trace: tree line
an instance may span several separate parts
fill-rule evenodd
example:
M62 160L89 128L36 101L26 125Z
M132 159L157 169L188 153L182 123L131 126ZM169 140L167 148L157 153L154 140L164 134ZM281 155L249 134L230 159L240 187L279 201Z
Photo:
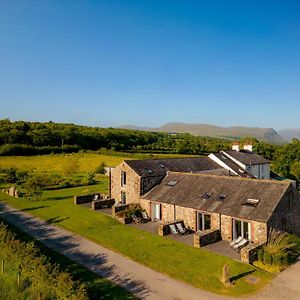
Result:
M225 149L229 149L232 141L218 138L194 136L186 133L180 134L172 134L133 130L112 128L104 128L56 123L50 121L45 123L35 122L18 121L12 122L8 119L0 120L0 155L31 155L57 153L68 153L77 152L81 150L92 150L107 149L115 151L150 153L171 153L201 155L205 155L212 152L218 152ZM300 179L300 140L294 139L291 143L283 145L275 145L264 142L261 142L253 138L250 137L239 140L242 143L251 141L254 146L254 151L268 159L272 162L272 170L282 176L294 179Z
M102 148L119 151L138 152L177 153L192 154L203 154L217 151L229 147L230 142L224 139L220 139L207 137L196 137L189 134L183 134L173 135L166 133L157 133L145 131L132 130L112 128L104 128L83 126L71 124L65 124L55 123L50 121L45 123L20 121L12 122L8 119L0 120L0 155L30 155L54 153L78 152L80 150L98 150Z

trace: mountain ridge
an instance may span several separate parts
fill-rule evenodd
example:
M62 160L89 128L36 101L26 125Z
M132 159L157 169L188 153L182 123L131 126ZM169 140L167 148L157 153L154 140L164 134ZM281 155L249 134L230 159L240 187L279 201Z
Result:
M237 139L245 137L253 137L258 139L258 140L276 144L282 144L288 142L281 137L275 129L271 128L250 127L242 126L235 126L225 127L207 124L184 123L180 122L172 122L163 125L159 127L149 128L151 127L141 127L129 125L123 126L120 128L140 130L145 130L155 132L180 133L189 133L196 136L207 136L221 138L233 139Z

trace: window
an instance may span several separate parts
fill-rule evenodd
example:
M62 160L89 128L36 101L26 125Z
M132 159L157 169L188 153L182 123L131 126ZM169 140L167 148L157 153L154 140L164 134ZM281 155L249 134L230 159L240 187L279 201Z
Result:
M171 180L165 185L170 186L175 186L177 183L177 181L175 180Z
M233 223L232 230L233 230L232 234L232 238L235 239L239 237L246 238L244 239L250 240L251 235L250 234L250 223L248 222L237 220L233 219L232 222Z
M197 229L201 231L207 230L211 229L211 215L198 212L197 215Z
M125 186L126 184L126 172L122 171L121 172L121 186Z
M126 194L123 190L121 193L121 202L122 204L126 204Z
M258 199L248 198L243 204L243 205L248 206L256 207L260 201L260 199Z

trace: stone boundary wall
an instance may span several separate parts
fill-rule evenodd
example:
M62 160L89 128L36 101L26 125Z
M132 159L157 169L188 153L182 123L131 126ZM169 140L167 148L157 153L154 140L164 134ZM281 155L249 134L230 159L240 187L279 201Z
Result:
M100 193L98 193L94 194L84 195L74 196L74 204L76 205L85 203L89 203L93 201L95 198L95 196L98 196L98 199L101 199L101 197Z
M212 230L200 231L196 232L194 235L194 247L195 247L199 248L204 246L221 240L221 235L220 230L210 229Z
M159 222L158 225L158 235L163 236L170 234L170 230L169 225L180 223L181 223L184 228L184 224L183 220L176 220L176 221L165 223Z
M93 210L96 210L106 208L111 208L115 203L115 199L109 198L107 199L99 199L101 200L92 201L91 206Z
M257 258L258 250L266 243L261 243L263 244L250 244L244 247L240 250L241 257L241 261L245 263L252 264L253 264L253 262L257 260Z

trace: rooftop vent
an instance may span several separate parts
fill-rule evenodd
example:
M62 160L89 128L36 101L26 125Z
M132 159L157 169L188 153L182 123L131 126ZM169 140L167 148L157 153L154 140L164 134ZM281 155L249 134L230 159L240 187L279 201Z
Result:
M205 192L202 196L203 199L208 199L212 196L213 192Z
M177 183L177 181L175 180L171 180L165 185L170 186L175 186Z
M260 201L260 199L255 199L249 198L242 204L248 206L256 207Z

